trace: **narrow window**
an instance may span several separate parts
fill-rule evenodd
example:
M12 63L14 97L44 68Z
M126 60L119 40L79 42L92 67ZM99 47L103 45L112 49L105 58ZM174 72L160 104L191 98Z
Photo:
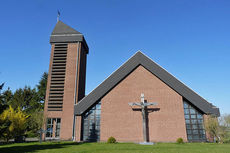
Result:
M60 129L61 119L59 118L47 118L46 134L46 139L58 139L60 136Z
M89 141L91 142L96 141L100 141L100 125L101 109L101 104L100 102L95 105L83 115L82 133L82 137L83 141Z
M184 111L186 127L188 141L191 142L197 142L206 141L206 137L203 122L203 114L201 112L191 105L190 105L188 101L184 100Z

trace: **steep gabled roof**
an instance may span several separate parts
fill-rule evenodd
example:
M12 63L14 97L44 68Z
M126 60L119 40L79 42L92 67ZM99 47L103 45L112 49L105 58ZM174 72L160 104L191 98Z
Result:
M61 21L59 20L55 26L55 27L51 35L55 35L66 34L76 34L83 35L81 33L72 28Z
M88 46L84 38L83 34L82 34L76 30L67 25L61 21L59 20L55 26L55 27L50 37L50 43L66 43L79 42L83 42L84 47L85 45L86 50L88 50Z
M103 82L97 87L94 90L75 105L74 108L75 115L80 115L83 113L99 100L105 95L114 87L128 75L138 66L141 65L153 74L179 94L190 102L199 109L206 114L213 114L217 116L220 116L219 109L217 108L197 94L165 70L149 58L139 51L118 69Z

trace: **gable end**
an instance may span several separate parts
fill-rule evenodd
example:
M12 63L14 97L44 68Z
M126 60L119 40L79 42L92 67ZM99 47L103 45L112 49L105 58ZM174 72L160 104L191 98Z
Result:
M114 87L129 74L138 66L141 65L156 76L157 77L174 90L189 101L203 112L206 114L212 114L218 116L220 116L219 109L214 106L208 102L185 85L153 61L149 58L139 51L133 56L129 60L113 73L104 81L97 87L88 95L85 97L74 106L74 109L75 115L80 115L93 105L112 89Z

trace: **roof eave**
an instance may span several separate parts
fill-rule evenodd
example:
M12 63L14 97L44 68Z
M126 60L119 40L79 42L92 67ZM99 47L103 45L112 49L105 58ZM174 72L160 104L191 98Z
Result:
M96 102L100 99L106 94L121 81L134 70L137 66L141 65L144 67L166 84L183 97L184 97L197 107L202 111L205 113L212 113L218 116L219 114L219 109L214 109L213 106L204 99L173 76L149 58L141 53L142 52L138 52L118 69L112 74L96 88L88 95L81 100L78 104L74 106L75 108L75 113L76 115L80 115L83 113Z
M88 54L88 50L89 50L87 43L85 40L84 36L82 34L74 35L68 35L62 34L64 35L51 35L50 38L50 42L51 44L56 43L73 43L82 42L82 43L86 50L87 55Z

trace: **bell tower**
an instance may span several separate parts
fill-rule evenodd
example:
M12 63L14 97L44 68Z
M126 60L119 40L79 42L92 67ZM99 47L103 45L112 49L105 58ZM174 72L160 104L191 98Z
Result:
M46 117L46 122L44 126L47 131L45 135L45 139L54 139L69 140L73 138L74 132L74 105L85 96L85 89L86 67L87 55L89 50L86 42L83 35L79 32L67 25L61 21L58 21L50 37L51 49L50 62L48 76L46 94L44 113L45 119Z

